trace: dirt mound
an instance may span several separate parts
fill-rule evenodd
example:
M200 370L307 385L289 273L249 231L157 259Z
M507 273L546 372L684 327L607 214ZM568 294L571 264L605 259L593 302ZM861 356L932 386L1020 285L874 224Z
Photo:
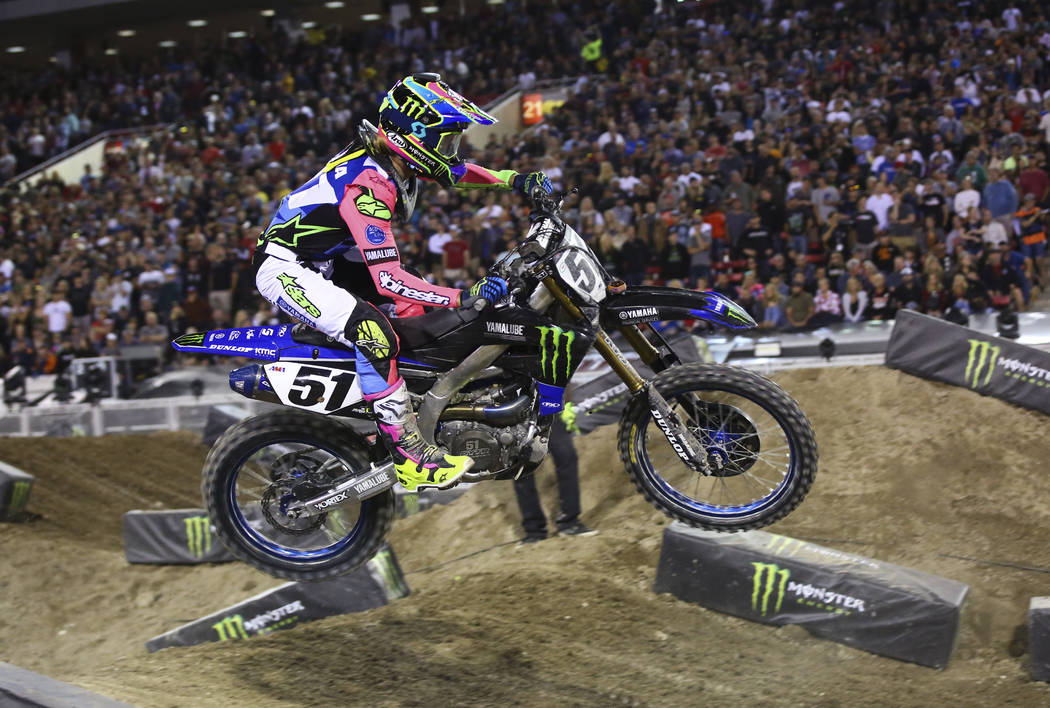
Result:
M958 705L1048 704L1050 686L1028 682L1026 662L1008 651L1031 596L1050 594L1050 575L948 556L1050 568L1046 534L1050 513L1044 469L1046 417L958 389L878 368L789 371L776 379L799 400L815 425L821 450L820 474L807 502L773 530L960 580L972 585L959 646L948 670L932 671L811 638L799 628L770 629L650 592L665 518L635 493L622 472L611 427L579 440L585 521L601 529L601 535L516 547L518 515L509 483L480 484L455 503L397 523L392 539L414 594L384 609L317 622L263 639L146 654L142 644L148 637L278 583L239 565L187 568L128 567L119 552L119 513L132 507L196 505L201 448L192 437L163 435L92 440L0 441L0 457L41 477L31 508L46 518L22 527L0 527L0 547L7 571L0 581L0 658L143 706L356 704L403 705L692 705L696 704L937 705L949 694ZM554 487L549 470L541 472L541 495L553 505ZM72 483L80 478L80 500L46 487ZM65 455L76 456L60 473L47 470Z

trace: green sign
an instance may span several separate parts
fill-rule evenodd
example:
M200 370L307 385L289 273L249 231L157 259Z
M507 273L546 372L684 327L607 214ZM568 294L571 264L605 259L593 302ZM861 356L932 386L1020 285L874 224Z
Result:
M541 355L541 375L555 383L560 380L568 381L572 367L572 352L571 347L576 335L572 330L566 331L555 325L550 326L539 326ZM559 375L559 361L562 365L563 375Z
M764 616L768 614L772 600L773 611L778 613L781 608L790 574L790 570L781 568L775 564L754 562L750 563L754 567L753 578L753 589L751 599L751 609Z
M409 590L400 571L396 565L389 547L378 552L368 563L378 573L384 586L389 599L404 597L409 594Z
M222 618L220 621L211 626L217 633L220 641L243 639L247 639L248 635L244 627L242 616L238 614Z
M995 365L1000 353L1000 347L989 342L976 339L969 339L969 350L966 369L964 374L964 378L968 386L974 389L989 384Z
M202 558L206 553L210 552L210 524L207 516L186 517L184 520L186 530L187 546L190 553L197 558Z
M10 501L7 512L8 516L15 516L23 513L27 504L31 487L31 482L27 480L22 480L14 482Z

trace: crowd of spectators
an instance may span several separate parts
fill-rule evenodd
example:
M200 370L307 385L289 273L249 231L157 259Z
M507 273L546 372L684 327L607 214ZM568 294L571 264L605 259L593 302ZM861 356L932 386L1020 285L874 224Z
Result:
M278 315L255 291L250 253L281 197L310 177L328 156L351 140L359 118L373 119L383 91L407 72L436 69L465 94L480 100L544 78L577 77L566 104L526 134L465 147L467 158L491 168L544 169L559 189L580 188L566 215L611 271L629 280L717 290L742 303L765 328L810 328L834 322L890 319L900 307L957 317L994 308L1025 309L1046 285L1044 213L1050 205L1050 21L1039 3L961 3L940 1L667 3L658 15L647 2L580 2L494 6L469 19L451 15L353 34L330 28L303 35L280 26L262 36L116 63L86 60L69 69L11 73L0 81L0 175L7 177L93 133L110 128L165 124L147 135L108 145L105 169L68 185L51 179L31 189L0 192L0 336L6 360L38 373L54 371L67 357L109 354L135 344L162 344L185 330L275 322ZM520 197L507 193L446 190L427 186L411 222L397 227L403 260L444 284L467 284L524 233L527 213Z

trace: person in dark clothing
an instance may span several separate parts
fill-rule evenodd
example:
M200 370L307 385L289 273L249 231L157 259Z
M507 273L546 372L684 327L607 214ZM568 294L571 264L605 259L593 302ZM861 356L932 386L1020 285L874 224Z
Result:
M872 259L879 271L883 273L890 273L893 269L895 260L897 256L901 255L901 251L891 240L890 234L882 233L879 237L878 243L873 252Z
M761 223L760 217L756 214L751 219L748 227L741 239L739 250L745 256L753 257L760 262L766 261L773 253L773 238L770 230Z
M676 230L668 233L668 242L665 246L661 255L661 275L665 280L678 279L686 279L689 273L690 255L686 246L680 242Z
M581 512L578 473L578 459L572 440L572 431L577 429L572 404L567 402L565 409L554 421L551 430L549 449L554 464L559 497L560 511L555 520L558 535L569 536L582 536L595 535L596 531L584 525L578 518ZM513 485L522 518L522 525L525 533L521 543L531 543L544 540L548 537L547 519L541 504L534 477L531 475L514 480Z
M619 254L620 262L619 266L625 280L629 285L640 285L646 276L646 270L650 261L650 250L647 244L636 235L634 229L628 229L627 239L620 248Z

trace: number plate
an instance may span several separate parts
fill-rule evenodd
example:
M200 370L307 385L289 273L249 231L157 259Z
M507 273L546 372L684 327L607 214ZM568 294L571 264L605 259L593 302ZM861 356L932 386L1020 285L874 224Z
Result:
M324 414L329 414L358 402L363 396L357 377L354 372L311 364L306 365L286 362L280 362L264 366L267 377L283 404Z
M591 302L597 303L605 298L605 285L600 272L587 251L573 249L566 252L557 259L556 268L562 280L580 293L588 297Z

